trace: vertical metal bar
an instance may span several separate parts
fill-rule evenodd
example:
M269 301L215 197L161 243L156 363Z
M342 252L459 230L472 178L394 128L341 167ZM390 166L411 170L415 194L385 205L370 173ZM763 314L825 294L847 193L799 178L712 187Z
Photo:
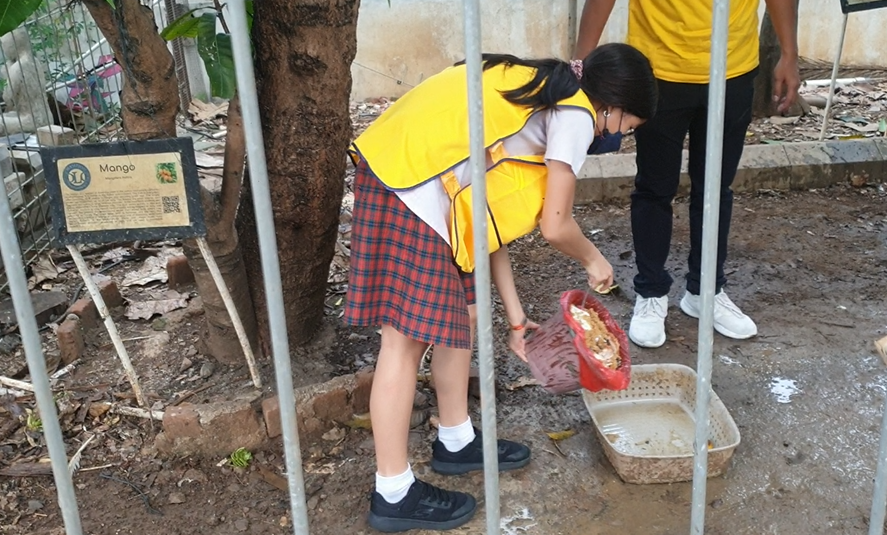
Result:
M7 200L3 198L0 202L0 251L12 298L38 408L43 424L43 431L49 453L58 496L59 504L67 535L83 535L72 479L67 466L67 456L57 412L50 386L46 365L34 312L28 289L23 263L10 208Z
M231 34L238 92L241 102L251 182L267 303L270 333L278 394L294 533L298 535L305 535L309 533L304 481L289 349L281 287L281 279L263 137L260 119L252 53L244 0L230 0L228 6L231 16L227 18Z
M833 101L838 73L844 45L849 14L845 13L843 18L842 27L840 34L838 48L834 62L830 84L830 88L824 113L823 121L819 137L819 141L823 141L825 137L831 109Z
M880 441L878 459L869 525L869 535L883 535L884 531L885 516L887 516L887 398L885 398L882 419Z
M730 0L714 0L713 10L706 147L705 182L703 209L701 281L700 290L701 310L699 322L695 420L695 447L691 518L691 535L702 535L704 530L706 491L708 471L709 409L711 395L711 383L714 307L718 237L726 87L726 65L729 9Z
M481 383L481 403L486 515L488 535L498 534L500 530L498 455L497 451L496 406L494 379L496 371L493 354L491 286L486 201L486 153L484 143L484 121L482 77L481 29L479 0L464 0L464 23L470 145L470 159L469 164L473 194L472 214L475 262L475 274L479 371Z

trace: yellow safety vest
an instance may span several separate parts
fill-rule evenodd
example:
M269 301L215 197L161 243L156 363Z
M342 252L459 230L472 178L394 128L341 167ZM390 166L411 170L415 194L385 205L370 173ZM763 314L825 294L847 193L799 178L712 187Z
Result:
M435 179L440 179L451 201L449 230L455 261L463 271L473 272L474 262L471 186L461 187L452 169L467 160L470 156L466 69L464 65L449 68L427 79L391 105L348 149L355 164L362 158L377 178L389 189L395 191L409 190ZM532 79L535 69L519 66L506 67L499 65L483 72L484 145L492 163L487 170L488 235L490 252L532 231L540 219L547 180L547 169L542 155L508 155L501 141L521 131L532 114L532 110L507 101L500 93L520 87ZM583 91L559 102L558 106L586 109L596 121L596 113Z

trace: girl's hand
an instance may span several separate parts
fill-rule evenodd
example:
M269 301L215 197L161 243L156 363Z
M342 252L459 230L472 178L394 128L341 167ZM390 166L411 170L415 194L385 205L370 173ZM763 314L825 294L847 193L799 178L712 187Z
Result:
M533 331L539 329L540 325L528 319L527 318L520 328L515 329L516 326L512 326L509 336L508 344L510 350L516 354L522 361L527 362L526 351L526 336L529 331Z
M600 254L596 259L586 266L589 287L595 291L604 293L613 286L613 278L614 276L612 267L608 261Z

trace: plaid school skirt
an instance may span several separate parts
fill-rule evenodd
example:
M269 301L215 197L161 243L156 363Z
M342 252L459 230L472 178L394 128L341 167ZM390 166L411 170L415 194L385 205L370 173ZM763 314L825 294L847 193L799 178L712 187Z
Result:
M470 324L468 305L475 302L474 275L461 271L454 262L452 250L446 241L409 209L394 192L389 191L372 173L365 161L361 160L357 166L354 184L354 201L351 236L350 274L344 317L346 323L355 326L391 325L401 333L419 342L467 350L471 347Z

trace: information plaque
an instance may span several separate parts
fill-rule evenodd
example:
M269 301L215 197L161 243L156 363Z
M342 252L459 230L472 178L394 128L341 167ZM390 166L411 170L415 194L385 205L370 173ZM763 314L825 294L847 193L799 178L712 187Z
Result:
M173 138L140 142L131 141L58 147L40 148L50 200L53 229L58 245L123 241L193 238L205 235L205 226L199 191L199 182L192 138Z

